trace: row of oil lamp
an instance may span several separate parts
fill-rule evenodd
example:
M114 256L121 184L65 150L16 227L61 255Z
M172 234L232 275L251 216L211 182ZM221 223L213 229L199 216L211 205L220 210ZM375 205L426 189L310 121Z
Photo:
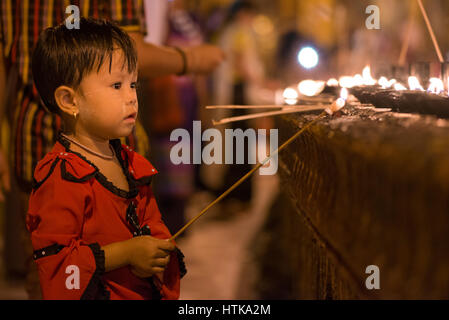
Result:
M394 111L401 112L430 114L445 118L449 118L449 101L448 92L445 91L443 81L438 78L430 78L427 90L423 88L419 80L416 76L412 76L408 77L408 88L403 84L393 79L388 79L385 77L381 77L377 80L372 77L370 67L366 66L363 70L362 74L357 74L353 76L343 76L338 79L332 78L327 81L305 80L301 81L296 87L289 87L276 93L275 102L277 104L295 105L310 98L318 95L323 92L332 92L336 93L341 88L346 88L352 94L362 103L370 104L380 108L390 108Z

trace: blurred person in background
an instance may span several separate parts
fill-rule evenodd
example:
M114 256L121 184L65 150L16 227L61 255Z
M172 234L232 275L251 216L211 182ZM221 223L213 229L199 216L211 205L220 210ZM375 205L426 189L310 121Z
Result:
M0 35L1 41L0 46L4 63L0 63L0 123L6 122L12 125L10 133L6 131L11 137L11 145L3 145L0 151L1 198L4 199L4 192L12 190L6 204L7 221L14 221L7 226L11 248L6 247L8 258L19 256L22 250L26 263L25 271L27 275L26 290L31 299L41 298L41 294L35 265L32 261L32 250L24 220L32 184L32 174L37 163L50 149L54 144L57 134L61 127L61 119L56 115L49 113L41 102L33 83L30 70L32 50L41 31L48 27L62 23L73 11L66 12L67 5L77 5L81 16L97 18L110 19L118 23L135 41L139 59L139 77L153 77L171 74L204 73L212 71L223 59L222 51L216 47L208 45L179 49L149 44L144 42L146 30L142 0L122 1L81 0L77 1L37 0L33 1L28 0L16 1L6 0L1 2L0 11L1 24ZM147 157L149 148L148 138L142 126L138 121L135 131L123 141L139 153ZM10 180L10 167L13 168L14 179ZM17 245L22 240L22 247Z
M203 75L167 76L150 80L147 87L146 101L149 107L144 121L149 122L151 144L152 148L151 159L160 172L159 176L154 179L154 189L158 199L158 205L164 213L164 221L172 234L176 232L186 223L185 210L189 197L193 194L195 186L195 164L173 164L170 159L171 148L179 142L170 141L171 131L180 128L187 129L192 137L192 123L199 118L199 105L204 106L206 98L206 80ZM204 42L201 28L191 13L186 10L183 0L175 0L160 9L160 15L166 16L164 26L159 29L159 34L152 35L156 39L160 39L165 45L186 48L200 45ZM181 237L187 234L183 233Z
M254 28L254 22L259 12L257 7L252 2L245 0L237 0L230 6L227 20L218 41L219 47L223 49L227 57L226 62L219 67L214 75L214 105L242 105L273 104L274 98L274 90L267 89L267 78L264 64L261 58ZM253 168L249 162L247 141L246 140L244 164L236 164L236 147L234 143L234 164L220 164L205 165L201 166L201 177L204 183L216 196L220 194ZM254 190L262 188L272 190L273 185L262 182L274 177L256 175L250 180L246 181L236 190L230 193L228 197L224 202L225 208L223 212L224 218L231 217L235 213L254 209L254 205L261 202L254 202ZM234 129L240 128L244 131L250 128L267 130L267 135L274 125L272 118L266 117L248 121L241 121L217 127L223 134L226 128ZM214 110L213 118L217 119L245 114L245 111L237 110L225 110ZM266 90L271 93L266 95ZM269 149L268 145L263 147Z

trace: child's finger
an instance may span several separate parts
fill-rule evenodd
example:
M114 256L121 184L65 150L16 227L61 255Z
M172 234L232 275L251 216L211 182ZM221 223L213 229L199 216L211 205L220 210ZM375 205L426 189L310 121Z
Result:
M165 258L160 258L154 259L154 261L153 266L156 267L165 267L168 263L169 262L169 258L167 257Z
M168 241L161 241L159 247L161 249L171 251L175 250L175 245L172 243Z
M156 258L167 258L165 257L169 256L170 252L168 252L162 249L159 249L154 256Z
M176 243L175 240L171 240L171 238L167 238L169 239L164 239L164 241L171 243L176 247Z
M152 269L153 273L160 273L164 272L164 268L160 267L153 267Z

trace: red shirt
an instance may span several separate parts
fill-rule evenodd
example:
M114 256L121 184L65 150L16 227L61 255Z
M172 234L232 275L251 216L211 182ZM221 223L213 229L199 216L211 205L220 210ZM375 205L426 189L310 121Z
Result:
M34 173L34 186L30 198L27 220L27 227L31 234L34 256L38 266L41 286L44 299L149 299L153 298L172 299L179 298L181 271L185 273L182 255L179 250L173 252L162 278L154 277L147 279L139 278L132 274L128 266L104 273L104 253L99 247L115 242L127 240L135 236L148 235L165 240L171 236L162 219L151 188L151 177L158 172L147 160L116 140L110 140L129 184L129 192L116 187L103 176L96 166L81 155L69 149L70 143L60 135L52 150L38 164ZM79 271L79 277L75 274Z

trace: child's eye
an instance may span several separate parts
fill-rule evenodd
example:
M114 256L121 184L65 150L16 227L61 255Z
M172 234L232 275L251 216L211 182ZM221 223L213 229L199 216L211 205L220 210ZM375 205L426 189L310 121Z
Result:
M133 89L137 89L138 85L138 83L136 82L132 82L131 85L132 90Z
M121 87L121 83L120 82L119 83L115 83L111 86L115 89L120 89Z

